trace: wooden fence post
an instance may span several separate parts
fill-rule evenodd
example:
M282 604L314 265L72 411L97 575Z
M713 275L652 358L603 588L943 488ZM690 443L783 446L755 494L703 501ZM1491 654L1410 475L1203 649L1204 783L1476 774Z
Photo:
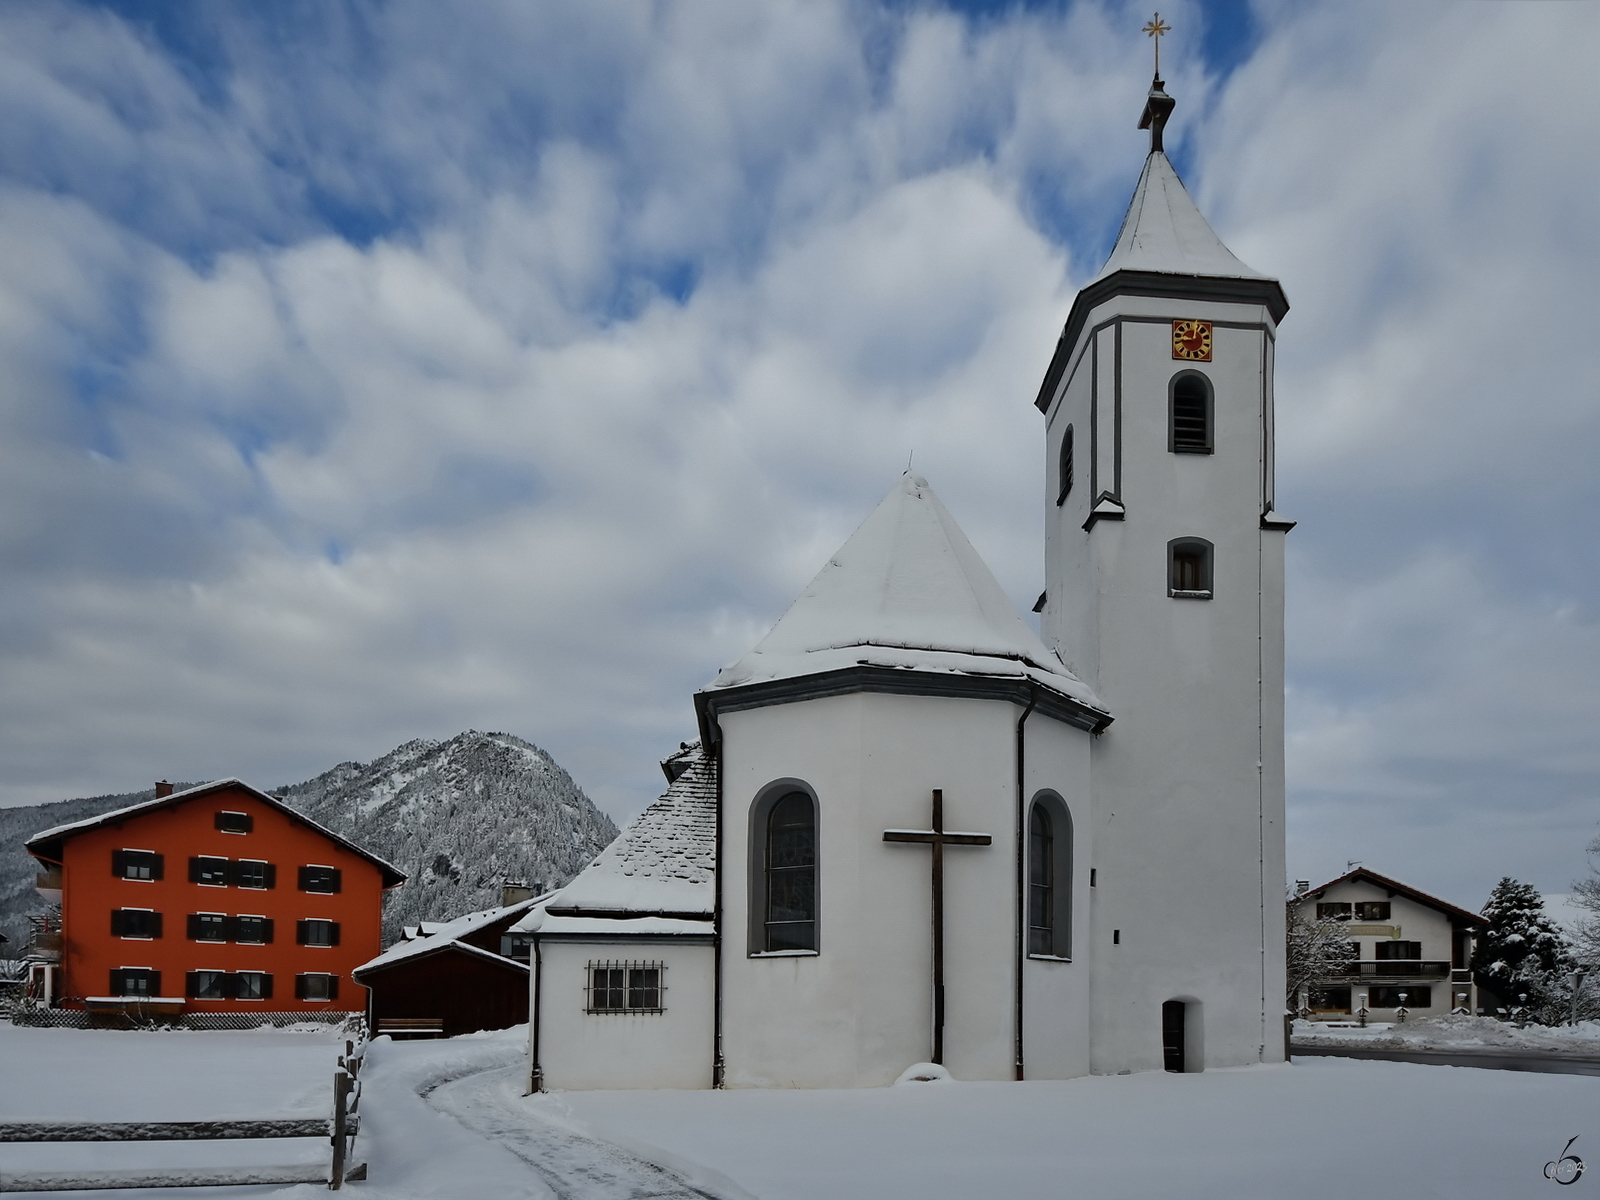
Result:
M332 1135L333 1151L329 1186L331 1190L340 1190L344 1181L347 1146L347 1102L353 1078L342 1068L335 1074L334 1085L333 1129Z

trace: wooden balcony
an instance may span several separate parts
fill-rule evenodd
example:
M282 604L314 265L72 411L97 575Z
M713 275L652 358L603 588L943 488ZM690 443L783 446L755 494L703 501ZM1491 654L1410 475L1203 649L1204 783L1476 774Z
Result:
M1450 961L1432 960L1375 960L1350 963L1344 972L1330 976L1330 980L1357 982L1367 980L1444 980L1452 977L1452 967Z

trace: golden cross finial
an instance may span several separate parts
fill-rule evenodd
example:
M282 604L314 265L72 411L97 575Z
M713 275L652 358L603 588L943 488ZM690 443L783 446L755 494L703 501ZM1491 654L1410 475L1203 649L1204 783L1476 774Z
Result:
M1152 21L1141 29L1154 39L1155 49L1155 75L1159 79L1159 39L1165 34L1171 31L1171 26L1164 24L1161 20L1159 12L1156 12Z

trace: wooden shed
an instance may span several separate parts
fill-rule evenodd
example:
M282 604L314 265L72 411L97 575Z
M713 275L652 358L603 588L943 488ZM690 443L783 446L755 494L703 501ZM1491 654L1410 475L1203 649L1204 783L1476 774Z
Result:
M477 1031L507 1028L528 1020L529 974L526 939L508 933L509 927L528 913L538 900L530 897L513 904L470 914L443 924L418 927L412 935L354 971L354 978L368 989L368 1021L373 1033L401 1037L452 1036Z

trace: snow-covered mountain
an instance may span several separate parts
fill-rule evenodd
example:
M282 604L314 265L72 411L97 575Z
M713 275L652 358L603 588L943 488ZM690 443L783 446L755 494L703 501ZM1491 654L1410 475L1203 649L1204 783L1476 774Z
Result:
M510 734L468 731L445 741L416 739L369 763L346 762L305 783L270 790L295 808L395 865L409 876L406 884L390 893L385 906L385 944L398 938L401 926L445 919L498 904L501 884L509 878L548 888L568 881L616 837L618 830L546 751Z
M401 926L445 919L498 904L501 884L508 879L552 887L568 881L616 837L618 830L546 751L510 734L469 731L446 740L416 739L369 763L345 762L304 783L267 789L307 815L397 866L408 875L408 883L388 893L384 919L384 944L397 940ZM153 798L153 789L0 811L0 930L12 939L0 956L18 953L27 933L26 915L45 908L33 887L37 864L21 848L38 831Z

